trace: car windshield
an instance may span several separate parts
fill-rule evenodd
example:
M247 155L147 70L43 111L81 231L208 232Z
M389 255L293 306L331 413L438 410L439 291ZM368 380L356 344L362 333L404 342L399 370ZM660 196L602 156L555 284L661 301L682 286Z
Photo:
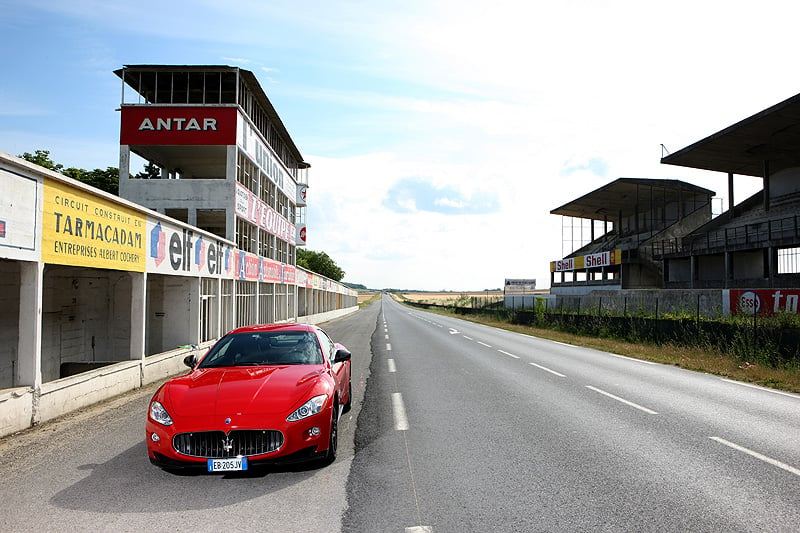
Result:
M216 344L200 364L199 368L274 365L305 365L322 363L322 354L316 337L313 333L305 331L278 331L274 332L254 332L238 333L225 336Z

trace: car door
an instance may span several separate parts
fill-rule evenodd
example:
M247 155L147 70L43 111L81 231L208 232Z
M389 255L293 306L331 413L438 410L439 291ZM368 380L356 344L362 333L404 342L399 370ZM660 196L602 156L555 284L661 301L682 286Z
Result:
M336 384L336 388L339 394L340 401L344 401L344 397L347 393L347 388L349 381L349 367L348 362L341 362L333 363L337 350L337 346L323 330L319 329L317 331L321 342L322 348L331 364L331 371Z

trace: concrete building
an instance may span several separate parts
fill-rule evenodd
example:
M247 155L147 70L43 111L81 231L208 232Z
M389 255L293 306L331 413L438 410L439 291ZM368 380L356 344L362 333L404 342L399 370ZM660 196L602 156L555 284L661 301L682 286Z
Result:
M0 437L181 371L183 358L190 350L203 349L228 330L247 324L284 321L320 322L357 310L357 293L343 285L295 266L295 247L301 244L307 167L251 73L230 67L146 67L126 67L117 73L129 87L135 78L142 102L122 105L120 192L128 198L114 196L0 151L0 330ZM149 178L130 176L131 153L151 161ZM186 91L179 92L180 80L186 81Z
M727 176L729 206L720 216L712 217L709 203L714 193L682 182L663 180L618 180L551 212L590 221L590 237L563 259L551 262L551 306L566 310L585 309L630 309L630 302L650 313L692 311L707 316L797 313L800 305L800 94L753 115L676 152L663 157L661 163L718 172ZM762 177L762 191L735 205L734 175ZM603 224L603 232L595 234L596 224Z
M651 252L651 243L684 236L712 219L711 202L714 192L682 181L620 178L550 212L567 218L567 225L562 225L565 242L580 244L561 260L551 261L551 294L582 294L595 290L650 289L663 287L662 263L654 258Z

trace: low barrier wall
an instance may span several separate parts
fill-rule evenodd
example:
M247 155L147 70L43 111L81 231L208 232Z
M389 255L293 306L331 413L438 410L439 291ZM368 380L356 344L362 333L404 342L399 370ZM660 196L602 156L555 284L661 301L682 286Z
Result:
M188 370L182 360L191 353L192 349L181 348L146 357L142 360L132 360L115 363L43 384L38 392L32 386L0 390L0 437L7 436L98 402L103 401L149 384L170 378ZM299 318L297 322L320 323L335 319L357 311L359 306ZM212 345L212 341L199 345L195 351L199 356Z

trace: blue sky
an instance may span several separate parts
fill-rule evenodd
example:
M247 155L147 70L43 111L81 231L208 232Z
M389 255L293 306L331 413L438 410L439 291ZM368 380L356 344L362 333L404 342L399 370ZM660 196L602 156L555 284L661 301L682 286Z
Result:
M562 220L548 211L620 177L682 179L726 195L727 177L659 164L662 143L672 152L800 92L800 75L793 67L798 3L676 0L663 5L638 1L566 0L562 2L440 0L279 2L274 0L169 2L0 0L3 74L0 78L0 150L14 155L46 148L60 164L92 169L118 165L120 81L112 72L126 64L223 64L253 70L311 168L308 216L309 249L326 251L347 272L345 280L373 287L472 290L502 287L504 278L537 278L539 287L549 287L549 263L572 250L563 238ZM760 185L753 178L736 177L738 202Z

